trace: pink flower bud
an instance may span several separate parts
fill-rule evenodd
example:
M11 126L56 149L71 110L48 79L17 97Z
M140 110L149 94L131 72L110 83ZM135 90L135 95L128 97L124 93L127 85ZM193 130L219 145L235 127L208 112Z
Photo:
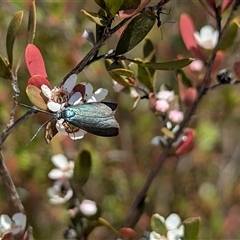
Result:
M155 105L156 110L162 113L164 113L168 110L170 106L168 102L165 100L157 100L156 103L156 107Z
M182 112L178 110L171 110L168 115L169 119L174 123L180 123L183 119L183 112Z

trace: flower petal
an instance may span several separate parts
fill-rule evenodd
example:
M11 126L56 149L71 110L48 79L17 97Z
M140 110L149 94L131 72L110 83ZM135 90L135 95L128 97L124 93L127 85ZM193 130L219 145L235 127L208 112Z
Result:
M62 154L56 154L58 155L53 155L51 159L52 163L57 167L60 169L64 169L68 166L68 162L69 163L67 158Z
M68 100L68 104L72 105L76 105L80 104L81 100L82 100L82 96L80 92L75 92L75 93L71 95L70 99Z
M54 190L50 188L47 192L48 194L51 198L49 200L51 204L56 205L62 204L68 201L73 195L73 190L71 189L69 189L64 197L60 197L59 195L52 195L54 194Z
M53 169L48 173L48 177L51 179L55 180L60 179L64 176L63 171L62 171L58 169Z
M0 216L0 230L1 228L4 232L10 230L11 228L11 224L12 222L9 216L5 214L4 214Z
M107 96L108 92L108 90L106 89L101 88L96 91L95 92L93 95L95 98L97 102L99 102L103 100Z
M13 215L12 220L13 220L17 227L13 228L12 229L12 233L15 235L25 230L26 226L26 222L27 220L26 215L25 215L21 213L17 213Z
M93 91L93 88L91 84L90 83L86 83L84 82L81 84L85 86L85 95L88 100L88 97L92 95Z
M68 93L71 93L76 83L77 79L77 74L72 74L64 83L63 87L66 88Z
M68 134L71 139L73 140L82 139L87 132L81 129L80 128L78 132Z
M63 125L64 119L59 119L61 120L58 120L56 124L56 128L61 135L67 136L69 134L65 131L65 127Z
M173 213L171 214L170 214L167 218L165 222L165 224L168 230L169 229L174 229L178 227L181 223L181 219L180 219L179 215L175 214L177 213Z
M43 84L42 84L40 88L44 96L48 98L49 99L51 99L52 95L52 91L51 90L47 85Z
M48 109L53 112L57 112L63 109L65 105L65 103L61 104L51 101L47 103Z

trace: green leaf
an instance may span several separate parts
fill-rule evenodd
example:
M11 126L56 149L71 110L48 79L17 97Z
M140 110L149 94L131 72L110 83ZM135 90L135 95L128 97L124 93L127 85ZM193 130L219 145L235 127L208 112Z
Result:
M154 47L152 41L149 39L145 39L144 45L143 48L143 52L144 60L146 60L149 56L150 55L154 52Z
M146 36L152 28L155 22L156 18L155 19L155 14L151 12L143 12L137 16L131 21L123 32L117 45L116 51L116 55L123 54L129 51L141 42Z
M11 74L11 69L9 67L7 63L0 54L0 77L7 79L11 79L12 73Z
M192 84L190 80L182 69L177 69L176 72L177 75L181 75L178 77L180 77L184 86L188 88L193 86L192 85Z
M98 4L101 8L105 10L106 8L106 4L104 0L95 0L96 4Z
M40 109L45 110L47 110L48 109L45 100L46 102L46 98L42 93L41 89L40 89L33 85L28 85L26 89L26 93L29 99L32 103L32 104Z
M124 0L122 5L120 9L121 10L135 9L140 5L141 1L142 0Z
M119 10L123 2L123 0L117 0L119 1L113 0L105 0L106 6L108 10L112 16L116 16L115 15Z
M158 214L154 214L153 216L152 214L151 220L151 224L150 222L151 228L152 230L161 235L165 235L166 237L167 230L165 225L164 218Z
M97 24L98 25L103 26L107 25L108 21L105 18L105 17L96 13L89 12L82 9L81 12L91 21Z
M113 62L109 61L105 61L105 64L109 74L112 78L120 84L126 87L128 87L133 86L135 82L131 81L127 78L133 78L134 76L134 72L128 69L124 68L124 66L120 63L116 61Z
M226 31L223 37L220 45L219 50L223 50L224 51L228 49L228 48L232 46L235 39L236 38L239 27L239 20L240 19L237 18L233 19Z
M134 71L136 76L137 76L137 78L143 85L147 87L150 92L153 92L153 88L152 79L147 69L144 67L138 64L132 63L131 63L129 67Z
M36 29L36 8L35 1L31 1L33 2L30 5L29 11L28 26L28 43L33 43L34 37L35 37Z
M161 132L166 136L169 138L173 139L174 137L174 133L165 127L163 128L161 128Z
M197 240L197 238L199 230L200 221L200 217L191 217L193 218L189 218L183 221L185 222L183 222L184 228L184 235L183 240Z
M141 0L123 0L119 1L120 2L122 3L119 9L120 10L136 9L140 4L141 2ZM110 0L95 0L96 4L98 4L102 9L106 10L107 8L107 4L106 2ZM116 0L112 0L113 3L117 3L118 4L118 0L117 2Z
M150 39L146 39L143 47L143 51L144 61L155 62L156 62L155 50L152 42ZM150 68L149 67L149 72L152 77L153 77L153 76L155 72L155 70Z
M75 189L75 190L80 191L81 191L82 188L86 183L88 179L90 174L92 162L91 157L90 151L84 150L78 155L77 159L75 159L74 174L73 178Z
M128 60L135 63L139 64L145 67L150 68L157 70L173 70L180 69L190 64L194 59L192 58L186 58L184 59L176 60L168 62L163 62L159 63L153 62L143 62L138 60L128 59L126 60Z
M23 17L23 11L18 11L12 19L9 25L7 33L6 41L6 45L8 58L10 65L12 65L13 59L13 49L14 43L16 36L17 33L21 25Z
M115 69L111 70L108 72L111 77L120 84L124 86L129 87L134 85L134 83L130 81L129 80L128 78L134 77L134 73L130 70L122 68L117 68L119 69Z

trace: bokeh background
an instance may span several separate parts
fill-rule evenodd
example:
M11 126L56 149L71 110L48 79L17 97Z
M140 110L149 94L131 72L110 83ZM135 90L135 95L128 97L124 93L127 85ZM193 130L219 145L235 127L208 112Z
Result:
M112 138L103 138L88 134L81 140L73 142L69 139L58 136L49 144L45 143L43 130L32 142L28 142L45 119L44 115L38 114L13 131L3 146L3 152L6 164L22 198L30 225L32 226L35 239L63 239L62 233L70 223L66 206L51 206L45 190L53 184L47 175L53 166L50 160L52 155L62 153L69 159L74 159L82 149L87 149L92 153L93 167L89 180L83 188L87 198L94 200L102 208L102 216L117 228L121 227L136 196L143 184L150 169L157 160L162 148L151 145L151 139L160 133L160 122L149 109L147 100L141 100L135 110L131 111L134 101L128 94L114 92L112 81L105 68L102 60L86 68L78 77L78 82L90 82L96 91L100 86L109 90L106 100L118 103L116 117L121 126L119 136ZM136 228L140 235L144 229L150 230L149 219L153 213L158 213L165 217L174 212L180 215L182 219L200 216L202 220L199 239L240 239L240 154L240 85L220 87L208 93L201 102L189 125L196 129L196 146L190 154L178 158L168 158L152 185L148 196L146 210ZM84 17L80 10L98 11L98 7L94 1L36 1L37 11L37 30L34 43L40 50L44 58L49 79L53 86L58 84L69 71L87 54L91 47L81 36L85 28L94 29L94 24ZM155 26L148 36L154 43L158 62L175 59L179 53L187 58L192 56L186 49L181 38L178 25L180 14L184 12L191 15L198 30L207 23L215 27L214 22L197 0L190 1L173 1L166 6L165 14L161 14L163 24L159 29ZM23 55L27 40L28 1L0 1L0 54L6 57L5 38L9 22L17 11L24 10L24 19L15 44L14 53L14 64ZM12 102L12 91L10 82L0 78L0 132L7 126ZM226 53L221 68L229 68L232 72L232 63L240 59L240 43L239 35L230 49ZM19 72L18 78L21 91L19 101L26 104L30 104L25 92L27 82L29 75L24 63ZM176 87L175 73L158 71L156 75L156 91L162 83L167 83L174 88ZM14 214L2 183L0 181L0 213ZM102 226L92 232L90 239L113 239L111 233ZM101 51L103 53L115 48L118 37L117 33L104 46ZM142 43L126 55L133 57L142 57ZM16 117L21 116L27 110L20 106ZM158 1L151 1L152 5Z

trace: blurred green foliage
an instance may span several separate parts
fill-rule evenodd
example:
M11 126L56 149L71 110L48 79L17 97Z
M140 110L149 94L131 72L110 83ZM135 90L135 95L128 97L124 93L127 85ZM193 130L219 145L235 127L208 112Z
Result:
M151 139L160 133L161 124L149 110L147 100L141 100L136 109L131 113L133 101L127 94L113 92L111 79L104 67L104 61L92 64L77 77L79 82L91 82L95 90L101 87L109 89L109 94L106 100L119 103L116 114L120 127L120 136L113 138L102 138L88 134L81 140L74 142L66 138L55 138L49 145L44 142L44 130L31 142L29 141L40 125L46 120L44 115L38 114L14 130L3 146L4 158L14 182L19 189L35 239L62 239L62 232L70 224L68 214L63 206L51 206L46 195L46 189L52 185L46 174L53 168L50 158L53 154L63 153L70 159L74 159L81 149L87 149L91 152L93 169L84 190L86 197L95 201L101 206L103 215L114 227L119 228L125 219L133 200L141 188L151 167L158 159L162 149L150 145ZM140 231L148 229L151 215L156 212L164 216L176 211L183 219L190 217L202 217L199 239L240 239L240 220L240 164L239 131L240 111L240 86L236 85L218 88L208 93L201 103L190 125L197 130L197 145L191 153L178 159L169 158L155 180L149 192L146 210L137 226ZM94 31L94 24L81 14L81 9L97 11L98 7L93 1L37 1L37 30L34 43L41 51L44 58L49 79L53 86L58 84L63 78L85 55L92 48L81 36L84 29L89 28ZM154 27L148 37L152 39L156 50L157 61L173 60L179 53L186 57L191 57L183 45L178 28L179 15L183 12L187 12L194 17L195 25L199 27L214 22L202 7L195 1L172 2L170 15L161 15L166 22L160 28ZM18 34L14 49L14 65L26 48L28 8L29 1L3 1L0 8L0 53L5 56L5 38L9 22L17 11L24 10L23 23ZM12 91L10 83L0 78L0 126L2 131L8 122L12 99ZM20 102L29 104L25 91L27 81L29 77L25 65L19 70ZM239 59L240 42L236 41L226 54L223 66L231 69L233 62ZM174 87L176 83L174 72L165 72L157 71L157 84L166 83ZM0 213L14 213L6 194L0 182ZM108 229L99 226L92 234L91 239L102 239L111 238ZM129 58L142 57L141 44L128 53ZM116 47L117 36L115 36L103 46L103 52ZM21 116L27 110L20 106L17 115ZM202 14L194 14L197 10Z

